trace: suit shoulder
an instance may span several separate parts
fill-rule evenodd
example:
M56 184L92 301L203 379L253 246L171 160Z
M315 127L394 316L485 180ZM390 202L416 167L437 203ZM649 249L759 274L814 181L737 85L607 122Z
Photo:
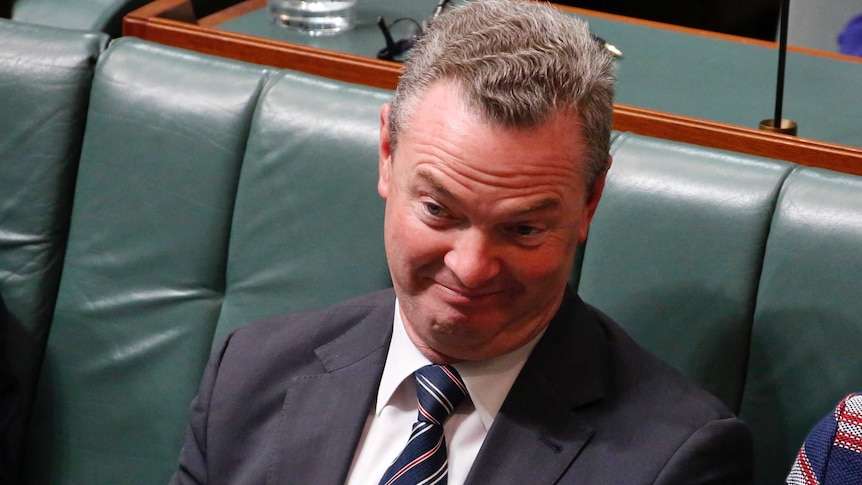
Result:
M603 351L604 395L585 409L584 415L595 429L595 434L582 462L581 478L588 477L587 482L604 483L658 483L700 483L709 476L721 483L749 483L753 467L753 443L749 428L730 411L724 403L677 370L640 346L614 320L588 305L584 317L592 321L605 342ZM620 453L618 444L622 442L628 443L628 449L637 451ZM606 456L617 453L613 466L606 463Z
M335 339L344 334L359 322L371 317L381 322L391 323L394 312L395 293L390 289L363 295L343 302L319 309L291 312L271 317L234 330L226 339L233 350L252 350L260 356L268 351L279 353L289 352L293 349L302 350L310 350L321 344Z
M609 357L613 363L615 387L619 391L638 396L654 409L671 409L675 417L690 416L693 420L692 424L718 419L733 418L733 414L724 403L678 370L642 347L629 336L627 332L608 316L596 309L588 306L589 310L595 315L609 342Z

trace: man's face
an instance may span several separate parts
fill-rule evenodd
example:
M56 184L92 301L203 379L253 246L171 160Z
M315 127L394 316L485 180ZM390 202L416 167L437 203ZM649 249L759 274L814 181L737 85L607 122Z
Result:
M390 151L387 105L382 108L378 193L385 199L385 242L387 257L404 324L412 341L434 362L479 360L501 355L522 346L544 329L559 307L578 243L584 240L603 187L603 178L588 192L585 179L585 151L579 124L571 117L557 116L535 129L514 129L497 127L469 112L454 84L441 81L433 84L417 106L407 130L400 134L396 155Z

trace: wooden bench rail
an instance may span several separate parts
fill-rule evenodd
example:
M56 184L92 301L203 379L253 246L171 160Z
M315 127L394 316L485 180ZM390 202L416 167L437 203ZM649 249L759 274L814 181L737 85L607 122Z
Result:
M386 61L219 30L215 26L266 5L266 0L247 0L203 19L198 23L179 20L189 0L158 0L128 14L124 19L123 34L164 44L248 62L290 69L343 81L394 90L401 72L400 64ZM862 149L762 131L755 129L703 120L625 105L615 104L613 129L655 137L789 161L802 164L862 175ZM686 32L736 40L741 38L681 27L671 27ZM619 20L644 23L669 28L665 25L607 14L598 15ZM574 13L597 14L570 7L560 7ZM773 43L745 38L744 42L773 45ZM795 48L803 53L810 50ZM834 55L843 59L850 56Z

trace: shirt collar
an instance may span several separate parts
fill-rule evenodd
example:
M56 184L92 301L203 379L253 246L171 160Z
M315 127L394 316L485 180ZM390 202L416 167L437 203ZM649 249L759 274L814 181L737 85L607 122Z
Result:
M509 353L485 361L460 362L453 365L462 377L469 392L470 398L486 429L490 428L513 384L534 347L544 333L544 330L528 343ZM385 406L389 404L396 390L402 382L420 368L431 363L412 342L406 332L401 316L399 303L396 298L393 326L393 334L377 396L376 415L379 416Z

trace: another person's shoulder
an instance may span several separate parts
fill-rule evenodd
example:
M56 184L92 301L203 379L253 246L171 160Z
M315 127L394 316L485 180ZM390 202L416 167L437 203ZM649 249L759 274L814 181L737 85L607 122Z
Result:
M862 435L862 431L858 424L862 418L862 393L855 392L847 395L810 430L801 447L786 479L787 484L792 485L814 483L856 483L859 471L862 467L862 453L858 445Z

